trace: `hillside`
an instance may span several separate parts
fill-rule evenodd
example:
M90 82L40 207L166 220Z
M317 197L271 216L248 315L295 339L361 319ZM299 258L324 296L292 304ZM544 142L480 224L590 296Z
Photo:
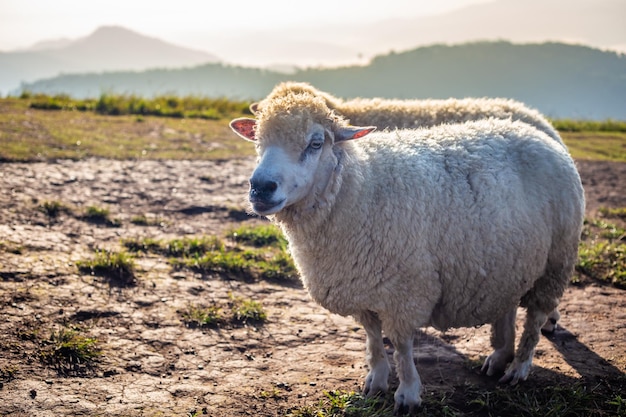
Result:
M471 43L451 46L437 45L422 47L402 53L393 53L376 57L369 65L326 69L303 69L289 75L260 69L211 64L191 68L152 70L141 72L114 72L95 74L65 75L24 85L23 90L50 94L65 93L78 97L97 96L104 92L150 96L167 93L190 95L221 96L238 99L258 99L267 94L276 83L285 80L307 81L322 89L342 97L437 98L478 96L507 97L520 100L555 118L612 119L626 120L626 55L603 51L589 47L555 43L531 44L517 44L501 41Z

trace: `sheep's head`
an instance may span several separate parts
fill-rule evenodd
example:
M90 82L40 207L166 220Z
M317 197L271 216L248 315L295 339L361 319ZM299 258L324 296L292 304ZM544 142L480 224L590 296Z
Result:
M306 94L294 94L277 98L267 102L258 114L258 119L242 118L233 120L229 125L241 137L255 143L258 155L258 164L250 179L249 199L255 212L261 215L271 215L277 213L283 209L310 198L313 204L315 198L322 194L337 164L337 157L334 148L344 141L362 137L376 129L372 127L350 127L345 120L333 114L328 108L322 98Z

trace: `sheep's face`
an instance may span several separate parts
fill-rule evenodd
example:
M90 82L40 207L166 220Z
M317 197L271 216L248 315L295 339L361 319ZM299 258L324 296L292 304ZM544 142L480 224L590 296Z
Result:
M312 205L316 204L314 199L322 194L337 163L337 159L332 148L337 141L360 137L375 129L344 127L335 129L309 119L302 120L297 129L293 129L295 121L292 117L288 124L273 124L271 129L258 129L254 119L236 119L231 122L231 128L242 137L256 143L258 158L258 164L250 179L249 200L254 211L260 215L272 215L309 197Z

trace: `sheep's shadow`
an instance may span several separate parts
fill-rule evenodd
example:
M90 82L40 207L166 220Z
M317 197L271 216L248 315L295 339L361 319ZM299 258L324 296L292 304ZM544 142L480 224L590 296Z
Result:
M491 389L499 386L498 380L501 375L487 376L481 372L482 362L485 358L481 353L480 361L461 351L454 344L454 340L460 336L445 334L436 335L420 330L414 338L414 361L424 383L431 386L462 386L469 382ZM558 369L545 368L534 363L529 379L533 378L545 381L558 381L563 384L574 383L581 380L588 381L612 381L613 385L617 384L626 389L626 374L578 340L576 336L563 327L559 327L555 332L542 335L553 345L563 358L580 376L579 378L564 374ZM394 347L388 338L384 338L385 347L394 371L390 381L391 385L397 387L398 383L393 360ZM490 347L483 354L491 353Z
M584 379L597 379L600 374L603 378L626 377L626 373L621 371L607 360L596 353L586 345L579 341L576 336L565 328L559 325L553 333L543 334L549 340L567 363Z

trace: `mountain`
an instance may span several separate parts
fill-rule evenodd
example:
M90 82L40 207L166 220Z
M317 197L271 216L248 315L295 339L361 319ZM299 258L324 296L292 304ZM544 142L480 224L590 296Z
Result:
M560 118L604 119L609 118L626 120L626 55L581 46L558 43L528 44L517 44L502 41L421 47L410 51L377 56L368 66L351 66L339 68L319 68L301 69L289 74L259 69L217 64L208 64L192 68L152 70L141 72L115 72L95 74L64 75L24 85L23 90L50 94L65 93L78 97L96 97L103 93L133 94L151 96L162 94L198 95L254 100L264 97L278 82L287 80L306 81L321 89L341 97L434 98L463 97L505 97L520 100L550 116Z
M330 66L362 64L374 57L392 51L403 52L417 47L441 43L454 44L476 41L491 41L506 40L517 43L532 43L554 41L587 45L598 48L626 52L626 0L493 0L475 4L440 14L424 16L413 16L409 13L402 14L403 18L384 19L374 22L363 22L349 15L343 18L341 24L323 26L315 22L297 27L281 28L281 32L269 30L239 37L221 36L216 43L214 35L206 35L202 42L225 61L248 66L264 66L274 63L277 57L284 57L282 62L302 67L325 65Z
M0 53L0 93L7 93L19 87L21 82L29 82L62 74L124 70L142 71L151 68L162 68L185 67L218 61L217 57L207 53L173 45L155 38L148 37L121 27L110 26L99 28L87 37L71 41L66 39L40 42L29 49L21 51Z

